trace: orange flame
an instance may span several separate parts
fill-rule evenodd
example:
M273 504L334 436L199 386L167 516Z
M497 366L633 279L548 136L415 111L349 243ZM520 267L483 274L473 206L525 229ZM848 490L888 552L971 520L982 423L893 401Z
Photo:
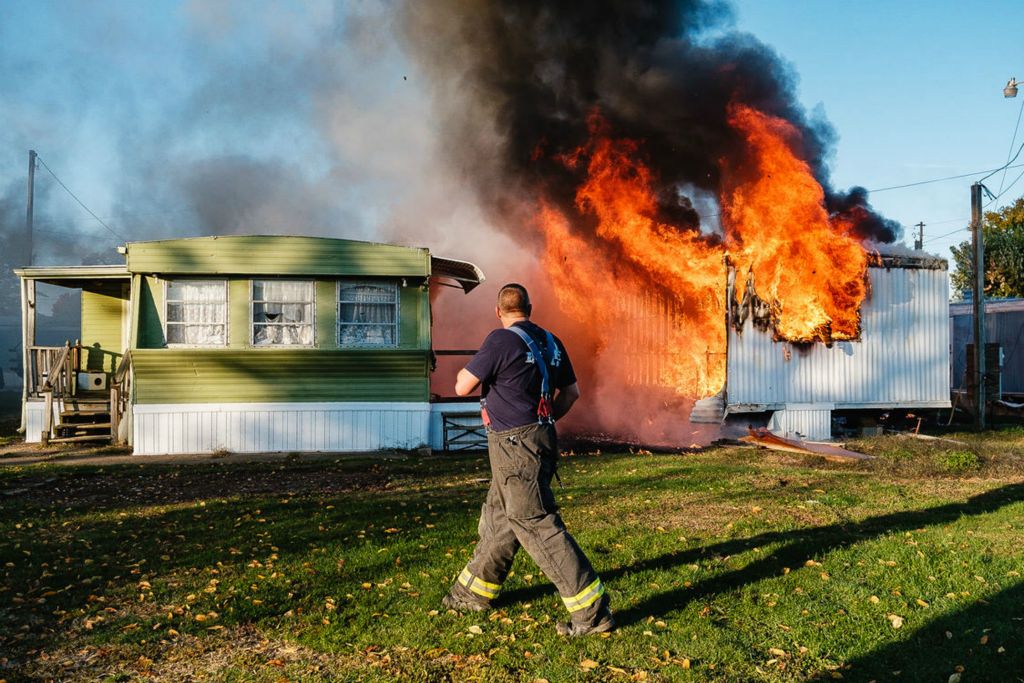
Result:
M614 368L626 383L668 386L686 396L714 394L724 386L726 250L738 273L752 277L756 293L770 304L777 336L794 342L855 338L859 331L859 307L865 295L866 254L844 224L832 223L824 206L824 193L809 167L794 150L799 141L797 131L787 122L738 104L730 109L729 122L748 142L742 161L722 161L723 188L721 198L725 246L694 229L659 222L651 170L640 161L638 141L612 138L608 126L596 112L589 119L590 141L561 160L572 169L586 163L586 179L576 190L576 210L595 225L592 233L544 201L536 219L546 243L542 263L564 312L595 330L597 349L623 361Z
M866 294L867 253L850 232L851 225L831 220L824 205L824 193L807 163L794 153L800 135L790 123L746 106L734 105L729 112L729 123L743 134L748 144L745 157L739 164L722 162L723 186L721 198L727 250L740 275L751 274L757 294L771 305L777 337L792 341L827 341L857 338L859 334L859 308Z

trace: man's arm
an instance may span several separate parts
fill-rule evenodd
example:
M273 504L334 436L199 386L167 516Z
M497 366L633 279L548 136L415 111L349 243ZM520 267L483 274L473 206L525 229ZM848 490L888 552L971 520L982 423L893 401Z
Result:
M579 384L575 382L559 390L553 401L553 414L555 420L561 419L566 414L567 414L573 405L580 397Z
M477 389L480 383L478 378L465 368L463 368L458 373L455 386L455 392L457 396L467 396Z

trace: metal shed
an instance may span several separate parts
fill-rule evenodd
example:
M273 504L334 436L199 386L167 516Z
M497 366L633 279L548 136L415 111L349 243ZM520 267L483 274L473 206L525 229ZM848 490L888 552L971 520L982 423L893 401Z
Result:
M1014 398L1024 397L1024 297L1014 299L988 300L985 305L986 340L988 344L997 344L1002 348L1001 393L1010 395ZM949 325L952 344L951 386L958 391L966 391L967 346L973 343L973 309L971 303L956 303L949 306Z
M724 397L726 414L773 411L769 426L775 433L797 435L810 439L828 439L831 435L831 411L849 409L933 408L949 407L949 340L948 265L945 260L930 256L882 255L868 270L870 293L861 310L861 333L858 340L831 343L797 344L775 340L771 330L757 323L753 300L746 304L752 309L744 312L731 305L728 317L727 376ZM735 273L730 273L730 301L734 301Z

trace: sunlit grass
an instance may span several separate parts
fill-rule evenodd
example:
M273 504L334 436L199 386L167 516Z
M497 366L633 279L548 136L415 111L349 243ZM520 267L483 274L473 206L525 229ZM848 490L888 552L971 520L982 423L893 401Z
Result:
M579 455L562 461L565 490L556 490L569 528L587 551L608 586L621 628L609 637L568 642L554 634L553 622L565 617L558 596L530 559L521 553L492 613L459 615L442 610L439 601L474 549L477 515L486 490L487 464L480 456L239 464L222 459L188 466L31 467L0 471L0 489L21 492L0 498L0 651L0 678L139 678L237 680L421 680L486 678L490 680L809 680L945 680L960 667L974 680L1002 680L1024 662L1024 584L1021 580L1024 485L1018 444L1002 436L969 450L978 455L978 469L953 475L933 465L938 457L964 446L879 439L863 443L879 460L853 468L747 449L718 449L695 455Z

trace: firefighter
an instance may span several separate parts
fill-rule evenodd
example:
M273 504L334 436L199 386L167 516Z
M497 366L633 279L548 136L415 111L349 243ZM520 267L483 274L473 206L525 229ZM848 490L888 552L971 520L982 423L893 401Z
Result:
M573 637L609 631L615 627L604 585L561 519L550 484L556 472L558 454L555 421L565 415L580 396L575 374L564 346L555 336L530 321L531 306L526 288L514 283L503 286L498 295L496 314L503 327L491 332L470 362L458 373L455 391L460 396L467 396L482 384L482 413L487 429L491 482L478 525L479 540L472 557L442 601L445 607L458 611L481 611L490 607L509 571L521 545L558 590L571 618L555 625L558 634Z

